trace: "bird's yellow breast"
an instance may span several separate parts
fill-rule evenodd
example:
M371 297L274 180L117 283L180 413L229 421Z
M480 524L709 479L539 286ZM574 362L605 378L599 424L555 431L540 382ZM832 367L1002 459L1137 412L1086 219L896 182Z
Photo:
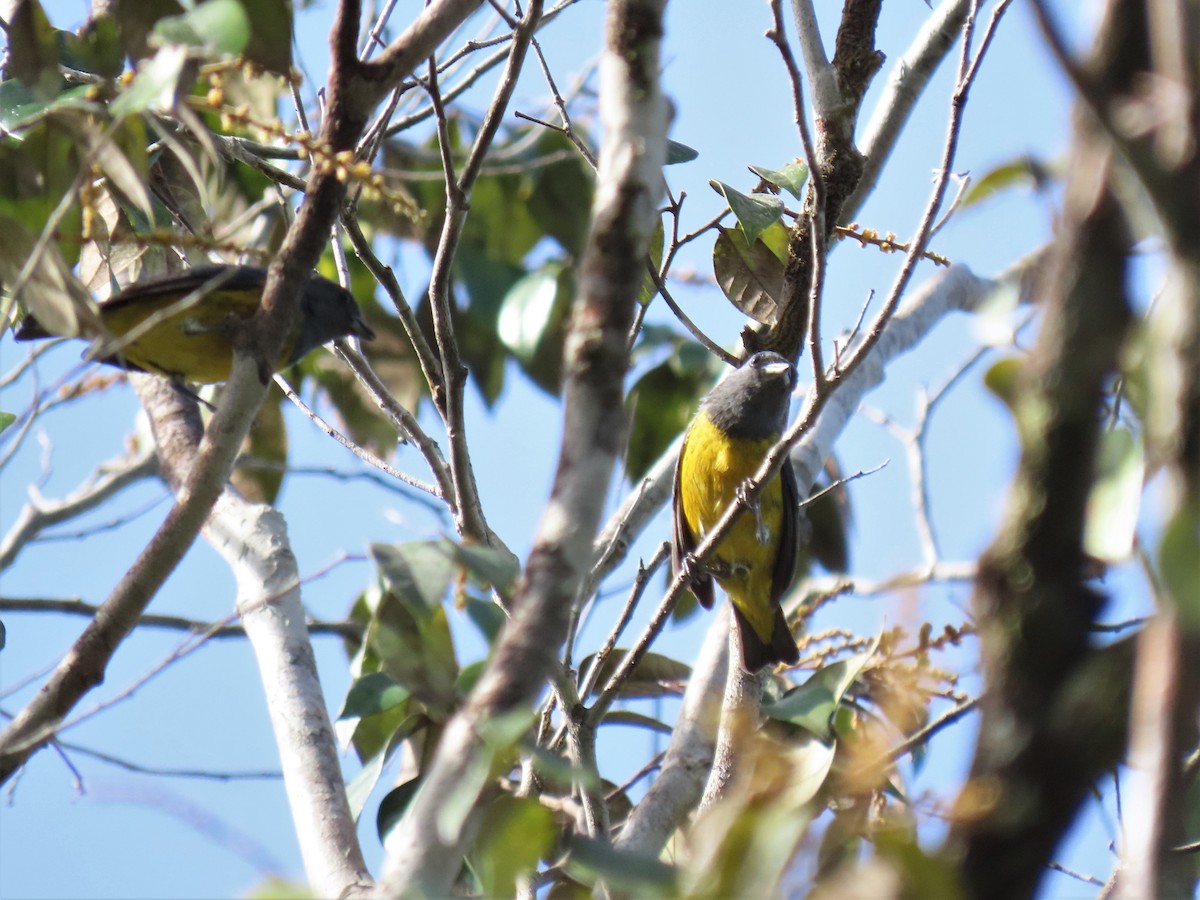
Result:
M735 498L741 485L756 472L774 441L732 438L716 427L705 413L701 412L688 431L680 462L680 499L685 520L698 541L716 524ZM768 641L773 628L774 611L770 598L776 557L779 551L782 511L782 487L777 475L758 496L757 515L753 509L744 512L716 549L713 571L722 587L747 618L758 634Z
M107 309L101 304L101 318L105 326L119 341L114 355L140 370L205 384L228 380L232 364L232 347L228 330L232 319L249 319L258 310L260 295L251 291L217 291L209 293L189 308L181 305L178 297L139 298L131 301L114 303Z

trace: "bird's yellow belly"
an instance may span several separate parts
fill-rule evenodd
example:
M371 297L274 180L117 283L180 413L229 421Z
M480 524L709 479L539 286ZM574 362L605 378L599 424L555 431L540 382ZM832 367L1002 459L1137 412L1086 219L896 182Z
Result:
M114 356L141 370L170 377L185 377L189 381L204 384L222 382L229 378L232 365L232 348L229 335L230 319L248 319L258 308L258 297L217 291L204 298L204 302L178 312L170 302L154 301L126 304L115 304L106 311L102 305L102 321L109 330L119 338ZM146 321L157 314L162 319L145 328ZM287 358L286 347L283 360Z
M770 598L782 520L782 487L777 475L758 496L756 511L753 507L742 514L729 533L720 543L709 566L721 586L760 636L769 641L774 621L774 610ZM697 419L688 435L680 476L684 517L700 540L707 534L734 501L741 485L757 471L774 440L739 440L734 444L703 415Z

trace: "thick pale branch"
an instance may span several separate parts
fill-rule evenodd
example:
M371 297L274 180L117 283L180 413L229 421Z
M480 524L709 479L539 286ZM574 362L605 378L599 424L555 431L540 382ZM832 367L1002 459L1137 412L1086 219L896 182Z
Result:
M806 71L812 86L814 116L819 120L831 119L841 102L841 96L834 68L830 65L820 33L812 0L791 0L792 11Z
M605 126L592 224L567 341L563 444L550 498L513 605L513 613L486 670L461 711L448 722L436 754L404 818L387 839L391 862L383 888L388 896L448 895L462 863L463 850L472 829L471 816L450 833L440 820L443 800L449 791L462 792L465 778L486 753L477 730L484 721L529 707L557 665L557 651L565 638L572 598L588 570L592 540L603 508L604 490L621 449L625 423L623 383L627 362L626 340L643 271L640 266L653 225L665 154L666 103L658 88L659 44L662 34L662 0L627 0L610 4L605 50L601 65L600 104Z
M300 598L299 575L281 514L266 505L248 503L229 488L220 493L204 529L206 538L232 568L238 587L238 610L255 651L275 735L291 811L310 885L321 895L338 895L369 880L345 793L332 726L329 721L305 622L307 616ZM180 400L173 385L159 378L139 378L138 387L150 416L167 481L177 485L194 461L194 448L201 429L194 402Z

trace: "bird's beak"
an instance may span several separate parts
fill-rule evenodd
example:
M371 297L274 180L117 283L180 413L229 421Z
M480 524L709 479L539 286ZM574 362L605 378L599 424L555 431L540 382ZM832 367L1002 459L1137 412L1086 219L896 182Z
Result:
M352 321L352 334L362 339L370 341L375 339L376 335L366 322L361 316L355 316Z
M789 379L793 377L794 369L788 362L774 362L762 367L762 371L772 377L776 377L787 376Z

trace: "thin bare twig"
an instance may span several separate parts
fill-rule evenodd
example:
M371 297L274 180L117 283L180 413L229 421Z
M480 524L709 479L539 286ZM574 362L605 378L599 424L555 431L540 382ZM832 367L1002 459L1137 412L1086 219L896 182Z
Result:
M152 476L158 471L158 463L153 448L144 448L136 454L103 464L75 491L60 501L47 501L31 487L32 496L0 543L0 572L11 564L23 546L33 540L47 528L76 517L100 505L130 485Z
M241 625L201 621L173 615L146 613L138 618L138 627L160 628L207 635L213 639L234 638L245 638L245 630ZM93 617L101 607L76 599L0 597L0 611L15 612L66 614ZM363 637L365 627L352 621L336 622L310 620L306 624L309 633L315 635L334 636L359 640Z
M443 495L437 486L423 482L396 469L355 442L331 425L305 403L281 375L275 375L276 383L290 401L327 435L348 449L360 459L392 477L406 484L440 499Z
M154 776L218 781L222 782L268 780L278 780L282 778L282 772L278 770L257 770L235 771L182 768L146 765L134 762L119 756L102 752L77 743L65 741L54 741L55 745L72 753L89 757L133 773Z
M669 556L669 545L664 541L657 549L647 564L639 564L638 571L622 611L606 639L593 656L591 663L580 682L579 693L582 698L586 698L592 691L599 677L600 672L628 624L652 576Z

